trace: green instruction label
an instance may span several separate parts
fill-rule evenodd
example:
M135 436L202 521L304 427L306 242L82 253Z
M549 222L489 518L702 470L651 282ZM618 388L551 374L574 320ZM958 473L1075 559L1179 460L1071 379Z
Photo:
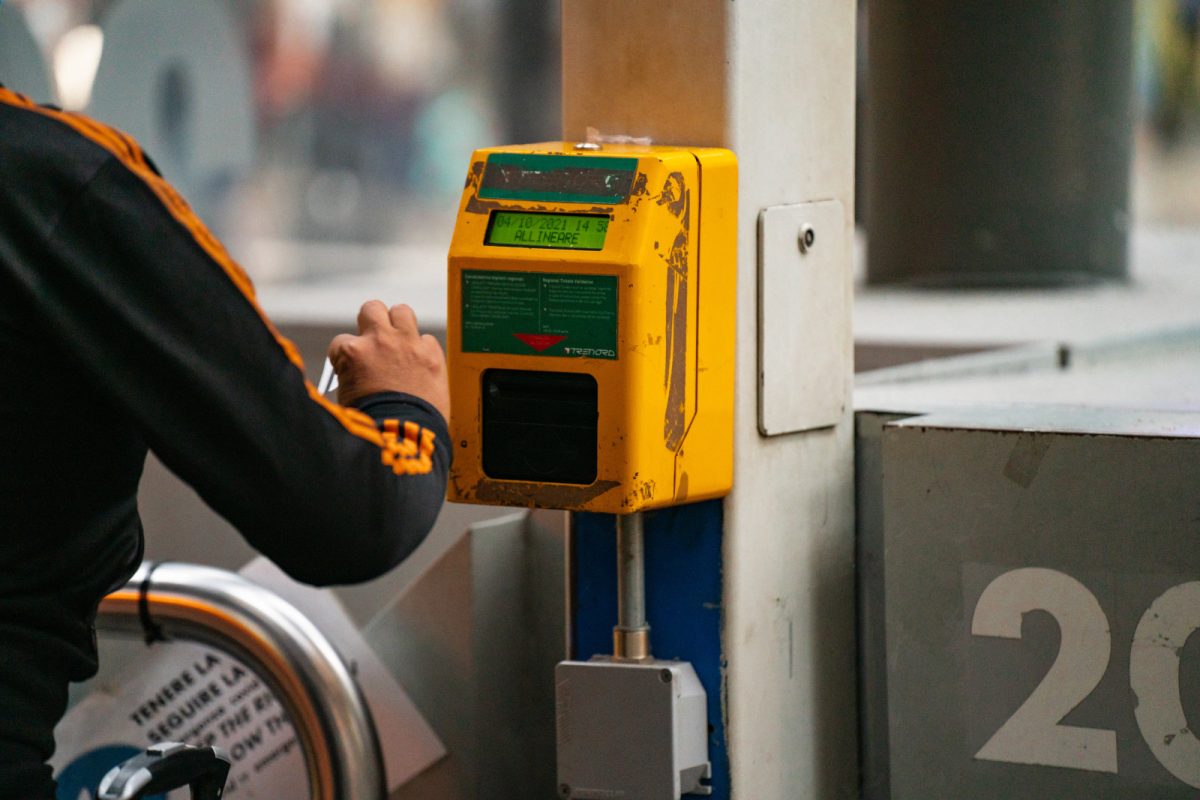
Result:
M466 270L462 274L462 332L463 352L617 359L618 286L616 276Z

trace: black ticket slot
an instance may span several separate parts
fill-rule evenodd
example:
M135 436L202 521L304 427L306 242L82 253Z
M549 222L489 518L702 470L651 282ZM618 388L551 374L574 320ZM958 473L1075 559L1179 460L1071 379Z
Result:
M589 374L492 369L483 372L482 400L483 412L482 428L483 470L490 478L500 480L529 481L587 485L595 481L597 472L598 389L596 379Z

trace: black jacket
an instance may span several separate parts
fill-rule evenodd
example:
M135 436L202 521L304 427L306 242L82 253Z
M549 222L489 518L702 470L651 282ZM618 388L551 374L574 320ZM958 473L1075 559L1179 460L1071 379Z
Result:
M403 394L374 395L349 410L323 399L304 378L299 356L257 306L249 280L127 136L83 117L37 106L0 86L0 799L53 797L53 783L46 762L53 750L52 728L65 710L68 684L96 673L93 617L101 596L127 579L140 560L142 539L135 494L148 447L257 547L296 579L314 584L352 583L378 576L399 562L423 540L441 507L450 453L445 420L426 402Z

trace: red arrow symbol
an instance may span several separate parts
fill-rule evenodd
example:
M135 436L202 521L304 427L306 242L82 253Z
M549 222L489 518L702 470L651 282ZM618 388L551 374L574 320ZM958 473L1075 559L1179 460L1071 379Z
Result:
M564 340L567 336L561 335L537 334L513 334L516 338L536 351L541 352Z

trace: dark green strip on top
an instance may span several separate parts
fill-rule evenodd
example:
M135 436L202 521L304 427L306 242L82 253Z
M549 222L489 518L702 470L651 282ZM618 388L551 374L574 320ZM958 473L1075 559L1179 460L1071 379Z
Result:
M509 199L542 202L615 204L625 201L630 193L637 166L637 158L621 157L556 155L524 153L494 153L489 156L478 194L481 199Z

